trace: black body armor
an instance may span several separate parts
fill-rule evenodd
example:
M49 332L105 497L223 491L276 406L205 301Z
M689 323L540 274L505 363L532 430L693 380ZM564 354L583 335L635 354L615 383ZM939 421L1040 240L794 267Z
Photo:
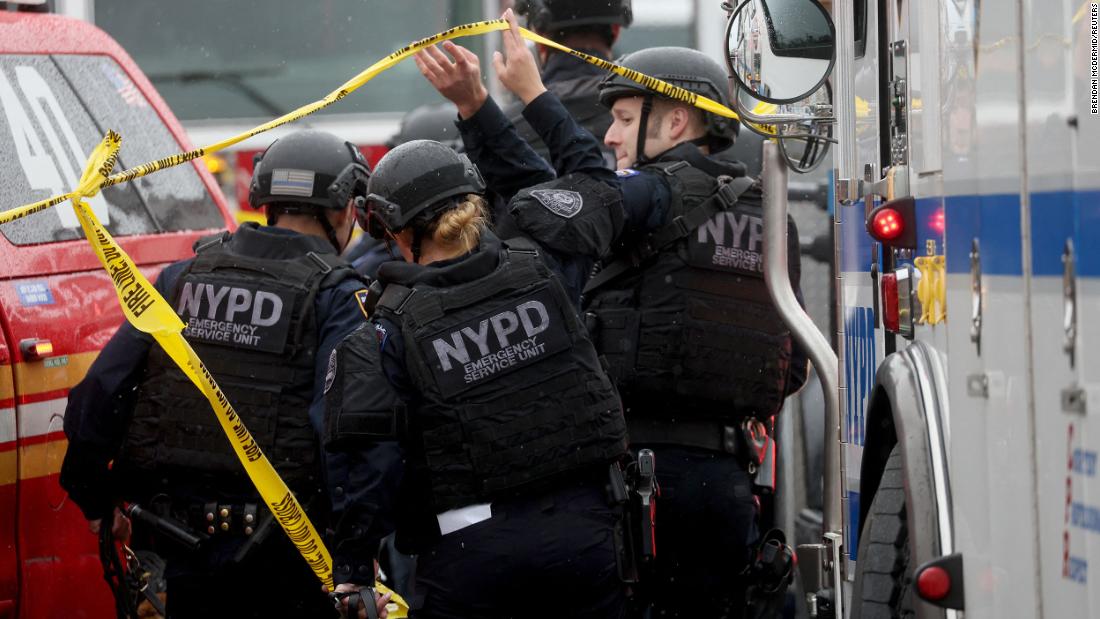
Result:
M213 241L200 247L193 262L180 276L170 299L186 326L183 334L218 382L257 443L290 488L303 498L316 494L320 486L317 438L307 413L313 397L318 328L314 309L317 293L355 274L336 254L295 253L284 258L252 257L231 252L223 242ZM148 492L162 491L185 479L193 486L196 479L208 479L212 495L249 496L255 492L207 400L159 346L152 347L118 466L126 480L134 475L154 485L141 484Z
M586 317L598 350L607 360L631 420L637 417L683 421L695 420L728 423L751 415L763 420L778 412L786 395L792 350L792 337L772 305L762 274L763 230L759 193L747 178L717 177L679 158L697 158L713 172L720 163L687 152L696 148L687 144L641 169L667 176L673 197L665 227L642 237L631 239L586 286ZM790 254L797 260L797 245Z
M420 275L439 270L403 265L379 273L386 286L376 308L377 314L399 325L405 345L407 367L419 397L408 413L410 447L423 456L435 511L442 511L489 499L497 494L612 461L625 453L626 431L620 401L561 285L527 244L517 241L499 252L499 263L487 276L465 281L455 273L442 276L447 286L428 285Z

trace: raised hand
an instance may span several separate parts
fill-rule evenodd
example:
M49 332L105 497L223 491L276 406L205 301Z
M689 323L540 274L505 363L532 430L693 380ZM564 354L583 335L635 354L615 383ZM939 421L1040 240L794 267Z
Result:
M468 118L478 111L488 97L488 93L481 79L479 59L474 53L450 41L446 41L442 44L449 56L434 45L415 54L414 60L420 71L439 93L455 104L462 119Z
M504 54L494 52L492 63L499 79L505 87L519 98L526 105L546 91L534 57L524 42L515 17L510 7L502 16L509 24L509 29L502 32Z

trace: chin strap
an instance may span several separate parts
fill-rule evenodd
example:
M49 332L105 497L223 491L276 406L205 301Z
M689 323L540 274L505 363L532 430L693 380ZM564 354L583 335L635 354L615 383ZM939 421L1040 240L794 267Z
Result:
M324 212L322 212L315 214L315 218L320 224L324 230L328 239L335 249L338 256L343 251L340 245L333 227ZM349 233L348 241L350 242L350 235Z
M639 121L636 148L635 165L646 163L650 160L645 154L645 149L646 135L648 132L648 120L653 107L653 102L654 98L652 94L647 94L643 99Z
M419 228L413 228L413 235L411 247L411 251L414 264L419 264L421 253L421 247L423 236L423 230Z

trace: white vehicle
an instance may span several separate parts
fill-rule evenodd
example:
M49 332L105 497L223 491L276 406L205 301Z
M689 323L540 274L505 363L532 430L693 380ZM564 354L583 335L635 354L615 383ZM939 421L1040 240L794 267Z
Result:
M836 55L832 73L838 334L838 359L830 359L827 342L800 327L800 318L777 287L776 297L806 341L818 345L816 359L834 415L827 424L824 543L800 551L811 616L890 617L1099 617L1100 587L1088 568L1100 565L1100 481L1097 477L1100 427L1100 332L1089 320L1100 316L1100 121L1098 105L1097 40L1100 6L1078 0L983 2L976 0L834 0ZM771 88L789 85L798 69L807 92L824 70L772 65L747 73L748 32L759 32L772 43L794 40L791 15L811 12L811 0L750 0L732 5L728 52L741 87L764 99ZM776 149L765 149L765 182L781 185L787 173ZM778 117L821 128L833 122L817 108L818 119ZM782 217L785 206L773 198L765 209Z

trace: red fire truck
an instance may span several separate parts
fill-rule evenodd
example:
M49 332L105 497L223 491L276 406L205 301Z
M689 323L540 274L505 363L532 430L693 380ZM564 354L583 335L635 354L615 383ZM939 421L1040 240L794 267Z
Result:
M95 539L81 514L58 485L57 479L66 444L62 424L68 390L79 380L122 320L113 287L84 238L71 207L64 204L0 227L0 617L113 617L113 603L104 582ZM192 148L179 122L128 54L107 34L85 21L60 16L9 11L0 5L0 211L73 189L88 154L109 128L123 135L120 168ZM189 164L107 190L90 202L102 221L151 280L165 264L191 255L191 245L199 236L234 225L219 187L204 166Z

